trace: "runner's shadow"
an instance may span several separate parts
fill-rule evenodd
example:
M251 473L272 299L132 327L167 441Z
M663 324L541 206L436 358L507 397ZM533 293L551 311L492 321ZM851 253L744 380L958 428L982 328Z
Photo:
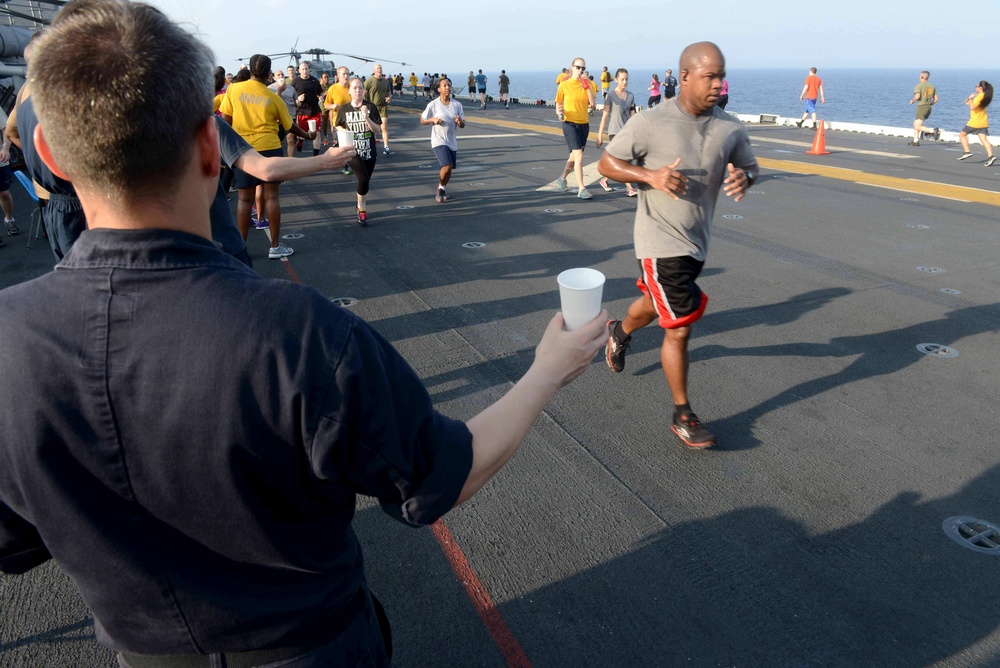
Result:
M841 528L817 534L805 524L773 507L745 507L713 518L679 522L669 517L669 527L630 553L512 599L498 607L533 665L613 666L932 666L962 658L971 665L996 665L1000 608L982 603L1000 597L1000 585L992 558L962 548L942 536L942 520L958 515L988 516L996 511L996 490L1000 480L1000 467L994 466L948 497L923 500L917 492L901 492L866 516ZM814 481L802 479L803 486L817 489Z
M714 346L700 346L697 341L700 336L713 335L755 326L772 326L789 324L796 321L806 314L823 308L835 299L851 294L852 290L842 287L809 291L793 297L785 301L764 305L733 309L717 313L708 313L694 326L689 355L691 363L711 358L710 353L706 351ZM643 335L641 331L639 336L634 336L631 351L646 352L650 350L658 350L662 342L662 335L653 337L648 342L644 336L641 346L636 346L636 339ZM658 361L633 372L638 376L661 370L661 365ZM653 324L643 329L656 329Z
M840 386L896 373L921 360L923 356L914 348L921 343L933 343L952 346L967 337L1000 329L1000 303L986 306L974 306L950 312L940 319L882 332L853 336L834 337L827 343L793 343L737 348L715 345L701 346L691 358L700 361L725 357L752 357L855 358L844 370L796 384L748 409L725 418L712 420L713 432L726 435L716 447L720 450L740 450L756 447L760 443L753 433L754 425L765 416L777 410L822 394Z

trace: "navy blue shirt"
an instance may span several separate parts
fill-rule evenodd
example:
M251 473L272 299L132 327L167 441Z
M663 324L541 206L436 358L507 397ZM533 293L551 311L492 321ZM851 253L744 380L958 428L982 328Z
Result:
M472 465L471 435L465 425L434 412L423 384L394 348L365 323L309 287L262 278L205 239L181 232L100 230L86 231L54 272L0 292L0 341L5 342L0 368L6 395L19 400L0 402L0 554L45 548L74 580L95 617L98 640L118 650L146 654L204 653L314 644L331 638L365 585L360 548L351 527L356 494L374 495L389 514L415 527L431 523L453 507Z
M75 190L72 183L55 175L44 163L33 144L34 130L39 123L36 113L33 108L33 102L29 94L18 107L16 118L18 133L21 139L23 155L28 172L32 179L50 193L76 196Z
M213 240L222 250L231 255L237 255L246 249L246 245L233 216L228 197L220 179L217 192L210 209L211 231ZM233 168L237 160L252 148L230 125L217 116L216 123L219 133L221 162Z

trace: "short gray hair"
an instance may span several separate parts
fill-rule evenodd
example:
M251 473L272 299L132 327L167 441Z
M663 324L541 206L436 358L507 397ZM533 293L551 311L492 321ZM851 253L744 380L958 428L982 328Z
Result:
M53 156L74 182L128 203L137 200L137 193L159 199L176 196L176 186L193 154L195 132L213 114L213 58L211 50L153 6L125 0L73 0L59 12L37 46L28 72L35 107ZM88 106L69 105L65 100L79 100Z

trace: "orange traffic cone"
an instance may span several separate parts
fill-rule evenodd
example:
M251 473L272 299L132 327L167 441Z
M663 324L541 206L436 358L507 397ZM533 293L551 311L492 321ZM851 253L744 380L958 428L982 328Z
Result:
M811 151L807 151L807 155L825 155L829 154L825 147L825 123L821 118Z

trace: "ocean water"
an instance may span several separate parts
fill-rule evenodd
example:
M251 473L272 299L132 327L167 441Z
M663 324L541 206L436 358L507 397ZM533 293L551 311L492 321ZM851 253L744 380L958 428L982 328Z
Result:
M819 69L818 74L823 81L826 103L817 105L817 116L829 121L865 123L911 128L916 108L908 104L919 78L919 69ZM731 69L728 73L730 100L727 111L751 114L774 114L799 118L805 109L799 98L809 67L794 69ZM931 69L931 81L938 89L939 103L934 106L928 125L954 131L960 130L968 120L969 111L964 101L980 80L990 81L997 89L996 94L1000 98L1000 69ZM538 72L509 72L512 97L551 100L555 97L557 70ZM638 104L645 106L648 98L648 89L653 69L630 68L629 88L635 95ZM484 72L489 78L489 94L496 97L498 72ZM461 100L467 100L468 94L464 87L468 76L452 74L456 86L462 86ZM989 107L996 115L994 134L1000 135L1000 100ZM600 72L599 67L590 72L598 79ZM655 71L662 79L665 69Z

